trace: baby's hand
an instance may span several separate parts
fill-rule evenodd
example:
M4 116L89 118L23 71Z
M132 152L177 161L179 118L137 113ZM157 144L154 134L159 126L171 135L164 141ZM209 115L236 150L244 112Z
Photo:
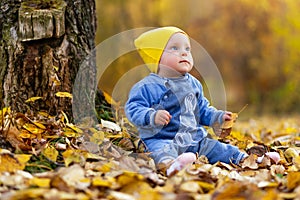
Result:
M232 112L226 111L225 112L225 113L222 118L224 123L224 121L230 121L232 118Z
M233 127L226 128L222 128L222 126L219 134L220 139L221 138L224 138L228 136L229 135L230 135L232 128ZM232 120L232 112L225 111L225 113L222 118L223 120L223 125L225 121L229 121Z
M168 111L164 110L158 110L156 113L154 121L156 125L164 125L162 126L168 125L168 124L170 121L172 117L169 113Z

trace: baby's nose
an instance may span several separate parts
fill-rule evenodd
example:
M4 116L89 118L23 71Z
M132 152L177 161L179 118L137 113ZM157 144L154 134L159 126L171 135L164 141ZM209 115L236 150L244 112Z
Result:
M181 56L187 56L187 52L183 50L181 52Z

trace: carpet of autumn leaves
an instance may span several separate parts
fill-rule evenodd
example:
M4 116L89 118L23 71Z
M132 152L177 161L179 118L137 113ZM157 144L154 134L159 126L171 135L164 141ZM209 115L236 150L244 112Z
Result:
M300 132L299 117L288 117L284 118L268 117L253 118L245 120L237 120L230 135L222 139L216 137L224 142L234 144L251 155L239 165L221 163L209 164L204 156L200 156L194 164L188 166L171 177L166 177L157 170L153 161L147 153L143 153L143 147L139 142L135 129L122 117L117 124L103 120L96 126L92 127L84 123L76 125L70 123L68 117L63 112L58 116L50 116L46 113L42 112L31 114L25 114L13 112L8 107L1 110L1 120L0 179L0 199L108 199L112 200L153 199L263 199L300 199L300 159L299 155L300 145ZM280 162L276 163L265 156L260 164L256 162L256 158L268 152L278 152L280 156Z

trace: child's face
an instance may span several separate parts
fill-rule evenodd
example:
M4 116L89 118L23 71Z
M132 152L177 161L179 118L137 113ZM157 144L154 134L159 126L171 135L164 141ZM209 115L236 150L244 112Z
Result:
M176 34L172 35L165 48L160 60L160 67L167 67L172 69L175 70L181 74L184 74L188 72L192 69L194 63L193 62L193 58L191 52L191 47L190 42L188 38L185 34L181 33L174 33Z

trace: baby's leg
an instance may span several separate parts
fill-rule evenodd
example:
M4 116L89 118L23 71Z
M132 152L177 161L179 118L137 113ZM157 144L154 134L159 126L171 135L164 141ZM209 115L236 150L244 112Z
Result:
M189 164L190 164L196 161L196 155L194 153L188 152L180 155L174 160L170 166L166 171L166 175L169 176L174 175L174 174L182 169Z
M221 162L238 164L241 160L247 156L248 155L242 152L235 146L228 144L223 143L219 141L214 140L214 139L205 138L200 142L199 146L199 150L198 151L199 155L204 155L208 158L209 162L213 164L219 161ZM207 147L209 146L211 147L209 152L206 150L204 154L203 147Z

